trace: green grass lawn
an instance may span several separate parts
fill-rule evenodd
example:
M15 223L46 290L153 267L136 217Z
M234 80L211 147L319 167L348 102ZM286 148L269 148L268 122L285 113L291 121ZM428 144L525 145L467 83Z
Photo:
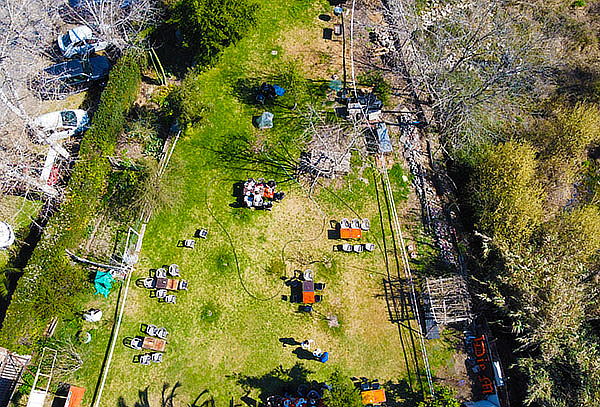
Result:
M0 250L0 269L10 265L11 262L22 245L23 240L27 237L32 220L36 218L38 212L41 208L41 202L37 201L31 201L18 196L6 196L0 196L0 220L9 223L13 228L17 240L15 245L7 250Z
M164 181L169 204L153 216L146 233L140 261L132 280L148 276L151 269L177 262L190 286L189 291L178 294L176 305L162 304L132 282L122 325L101 406L156 406L165 392L176 391L176 401L182 405L191 404L197 396L213 397L219 407L247 396L255 400L304 380L324 380L337 366L350 376L364 376L386 380L399 380L405 376L397 327L389 322L382 284L385 273L382 249L359 255L334 252L332 246L341 242L326 239L330 220L358 216L371 218L372 228L362 241L379 243L382 238L374 186L373 170L369 167L329 186L336 195L324 188L311 198L301 185L289 180L280 186L288 196L270 212L233 208L232 184L250 176L260 177L257 171L228 169L211 150L238 133L252 134L255 140L288 138L294 134L276 128L259 133L251 126L252 117L261 111L243 104L236 96L235 84L244 79L265 77L290 59L286 52L287 35L300 27L321 42L321 30L317 15L329 9L325 4L302 1L263 0L257 23L247 37L225 51L217 65L197 77L198 102L208 107L205 117L184 135L177 146ZM98 299L97 304L106 308L107 319L98 330L91 344L82 346L85 366L70 376L71 383L87 386L86 401L91 403L113 316L116 291L109 300ZM131 362L137 353L124 346L123 341L140 333L141 322L168 327L170 334L163 364L142 367ZM296 313L297 306L281 299L291 292L281 279L307 267L316 271L316 280L327 283L323 303L317 304L312 315ZM300 359L293 353L295 346L283 346L280 338L314 339L320 348L330 352L331 358L326 364ZM197 228L208 228L209 239L198 241L195 250L177 248L179 239L191 238ZM326 316L338 317L339 327L329 327ZM398 196L406 195L406 185L397 185ZM440 361L447 357L446 349L439 348ZM74 323L71 335L80 327Z

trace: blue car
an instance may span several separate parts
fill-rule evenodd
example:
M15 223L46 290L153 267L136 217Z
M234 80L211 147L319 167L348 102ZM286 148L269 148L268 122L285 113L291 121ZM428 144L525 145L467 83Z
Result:
M86 90L94 83L107 77L111 66L110 61L105 56L96 56L88 59L76 60L72 60L53 65L45 69L43 74L44 80L39 85L38 91L41 97L45 98L57 96L56 94L77 93Z

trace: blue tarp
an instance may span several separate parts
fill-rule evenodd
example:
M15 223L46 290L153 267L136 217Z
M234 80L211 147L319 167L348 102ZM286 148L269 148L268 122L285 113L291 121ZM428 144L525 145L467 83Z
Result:
M391 153L393 149L392 145L386 125L382 122L377 124L376 130L378 138L379 152L382 153Z
M107 297L112 287L112 284L115 280L109 272L105 272L97 271L95 278L94 283L96 291L95 294L101 294L105 297Z
M277 85L273 85L273 88L276 96L283 96L285 93L285 89Z
M264 112L257 120L257 126L259 129L263 129L272 128L273 126L273 120L274 116L272 113L268 112Z

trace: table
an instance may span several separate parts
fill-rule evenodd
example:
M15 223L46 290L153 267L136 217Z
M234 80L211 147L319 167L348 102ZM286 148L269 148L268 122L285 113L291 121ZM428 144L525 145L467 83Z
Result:
M310 280L306 280L302 282L302 302L305 304L311 304L315 303L314 282L315 281Z
M361 392L362 401L363 405L377 404L384 403L386 400L385 392L384 389L379 389L375 390L370 390Z
M307 280L302 282L302 288L303 292L309 292L314 291L314 281L310 280Z
M302 302L305 304L314 304L315 302L315 295L314 291L312 292L308 292L303 291L302 296Z
M178 290L179 280L166 278L156 278L156 289L165 289L174 291Z
M168 280L167 278L156 278L156 282L155 287L157 289L165 289L167 288Z
M172 291L178 290L179 282L179 280L173 279L168 279L166 289L169 290L174 290Z
M166 345L166 341L162 339L153 337L145 337L142 344L142 348L161 352L164 352Z
M359 228L341 228L340 231L340 238L343 239L360 239L362 236L362 230Z

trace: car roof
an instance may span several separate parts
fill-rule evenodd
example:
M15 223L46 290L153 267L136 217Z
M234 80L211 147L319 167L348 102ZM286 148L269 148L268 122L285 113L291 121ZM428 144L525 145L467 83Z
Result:
M89 59L90 64L92 68L93 76L98 77L102 77L107 75L110 69L111 65L109 59L104 56L97 56Z
M93 37L93 33L91 29L86 26L82 25L69 30L69 34L72 40L83 40L88 39Z
M90 72L85 72L83 61L77 59L53 65L44 69L44 71L52 75L61 76L72 76L84 73L90 74ZM92 77L97 78L106 76L110 69L110 63L107 57L101 56L97 56L88 59L87 61L92 70Z

